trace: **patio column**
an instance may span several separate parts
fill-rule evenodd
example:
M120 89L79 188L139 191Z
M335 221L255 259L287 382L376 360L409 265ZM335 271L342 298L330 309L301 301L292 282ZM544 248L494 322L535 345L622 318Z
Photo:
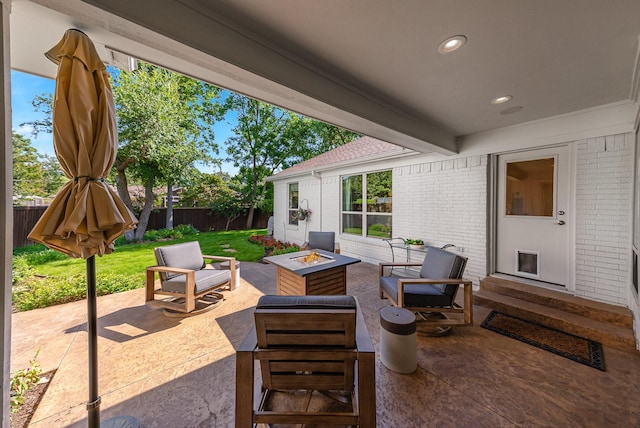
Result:
M0 414L2 422L2 427L8 428L10 424L10 359L11 325L11 305L13 226L12 185L12 145L11 104L10 29L9 20L11 0L0 0L0 29L2 33L2 42L0 49L3 71L0 75L0 102L2 109L2 114L0 118L0 130L3 136L0 143L0 199L2 206L0 213L0 250L2 261L0 265L0 279L2 283L2 302L0 306L0 314L2 321L2 400Z

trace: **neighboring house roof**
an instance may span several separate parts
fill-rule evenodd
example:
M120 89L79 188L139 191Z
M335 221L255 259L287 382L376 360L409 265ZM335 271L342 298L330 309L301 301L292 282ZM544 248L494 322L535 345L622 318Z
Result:
M390 143L370 137L364 136L341 146L295 165L280 172L268 178L269 181L276 180L281 178L303 174L315 171L320 171L355 164L363 163L380 159L417 153L415 151Z

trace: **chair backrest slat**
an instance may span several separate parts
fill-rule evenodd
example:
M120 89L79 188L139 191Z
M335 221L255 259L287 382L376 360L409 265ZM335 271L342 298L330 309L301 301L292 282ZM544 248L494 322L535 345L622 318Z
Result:
M265 348L286 344L312 346L329 346L347 348L355 348L355 309L332 309L321 313L311 309L312 313L308 313L303 309L283 309L279 311L256 309L255 316L258 341L258 347Z
M356 357L355 327L356 319L356 311L355 300L350 296L263 296L259 302L255 311L256 334L258 343L257 357L261 362L264 388L287 389L354 390L354 364Z

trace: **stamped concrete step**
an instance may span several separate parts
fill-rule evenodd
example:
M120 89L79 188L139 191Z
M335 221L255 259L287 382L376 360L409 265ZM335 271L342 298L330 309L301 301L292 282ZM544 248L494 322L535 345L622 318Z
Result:
M523 300L555 308L578 315L623 327L633 329L633 315L629 309L622 307L573 296L566 293L533 286L498 277L486 277L480 283L480 288L483 290L513 297Z
M481 289L474 294L474 304L487 307L497 311L576 335L600 342L604 345L627 351L636 351L636 343L632 329L597 320L560 309L502 294Z

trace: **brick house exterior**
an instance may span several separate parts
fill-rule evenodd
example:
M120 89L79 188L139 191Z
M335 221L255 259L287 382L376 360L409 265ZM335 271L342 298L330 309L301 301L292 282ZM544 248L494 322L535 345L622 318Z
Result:
M392 237L421 238L429 245L455 244L454 249L469 259L465 275L477 287L481 279L493 273L490 257L494 243L490 224L492 213L491 190L493 185L492 153L475 153L466 155L463 149L459 155L446 157L440 155L419 153L368 137L362 137L344 146L289 168L269 178L274 184L275 197L274 208L275 227L274 234L277 239L298 243L305 242L309 230L335 231L342 253L376 264L391 259L390 248L384 239L341 233L341 177L391 169L393 194ZM631 241L632 227L635 135L629 131L607 135L601 135L564 142L571 153L571 204L575 213L570 245L571 283L567 285L567 291L577 296L630 308L636 315L635 331L638 331L638 306L631 284ZM287 221L289 183L297 183L300 202L314 212L309 220L294 226Z

